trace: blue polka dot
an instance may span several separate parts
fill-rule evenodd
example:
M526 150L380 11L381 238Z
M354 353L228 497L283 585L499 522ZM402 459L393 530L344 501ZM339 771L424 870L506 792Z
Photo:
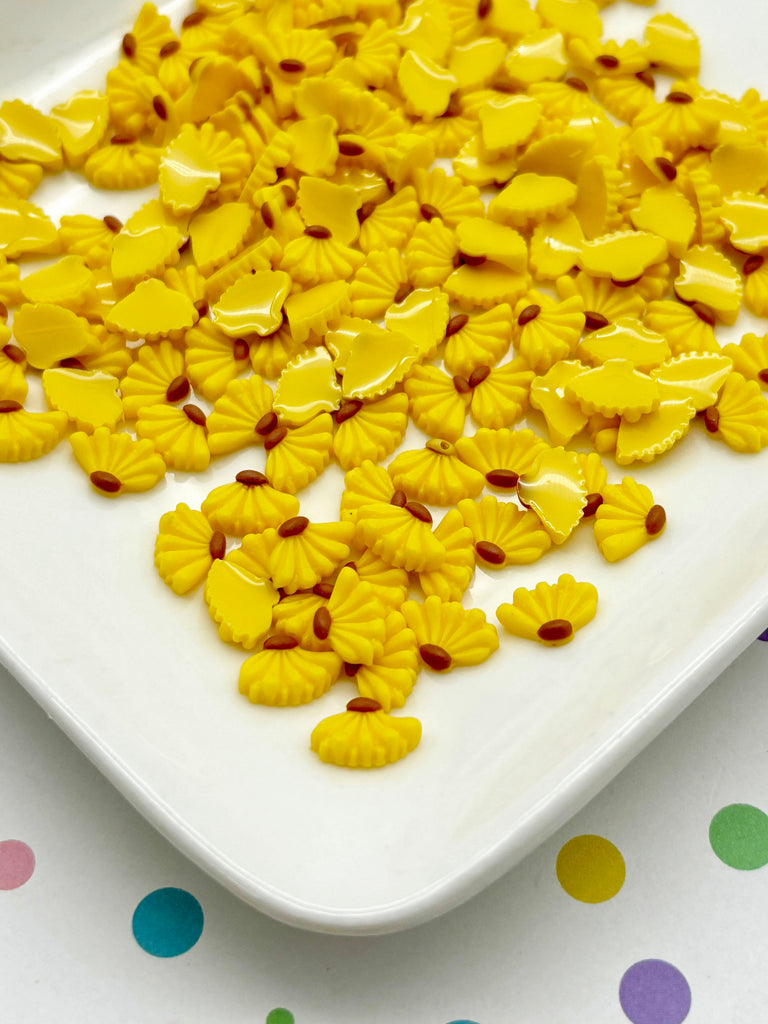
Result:
M194 946L202 934L204 918L202 909L197 899L188 892L178 888L169 887L156 890L145 897L138 905L133 915L132 926L134 936L138 944L150 955L166 958L177 956L186 952Z
M757 639L761 641L768 642L768 629L766 629L759 635Z
M461 1020L456 1020L448 1022L448 1024L477 1024L477 1022L467 1019L459 1019Z

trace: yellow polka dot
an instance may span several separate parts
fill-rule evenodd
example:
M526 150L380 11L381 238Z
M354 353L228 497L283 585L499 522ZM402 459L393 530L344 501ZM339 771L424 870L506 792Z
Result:
M620 851L609 841L597 835L582 835L573 838L563 845L557 857L556 868L557 877L563 889L573 898L588 903L598 903L610 899L618 893L625 881L625 863Z

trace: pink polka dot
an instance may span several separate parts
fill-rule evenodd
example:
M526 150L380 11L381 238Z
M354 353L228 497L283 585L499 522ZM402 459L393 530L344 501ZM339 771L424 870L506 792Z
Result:
M25 884L33 874L35 867L35 857L33 851L26 843L16 840L5 840L0 843L0 890L10 890L18 888Z

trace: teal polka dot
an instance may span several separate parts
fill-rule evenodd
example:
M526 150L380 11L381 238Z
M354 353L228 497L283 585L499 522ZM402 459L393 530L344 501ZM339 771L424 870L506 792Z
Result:
M768 863L768 815L758 808L748 804L730 804L716 813L710 824L709 837L712 848L721 861L731 867L742 870L752 870L762 867Z
M197 899L185 890L170 887L156 890L145 897L138 905L133 915L132 926L134 936L138 944L150 955L165 958L174 957L184 953L194 946L202 934L204 918L202 909Z

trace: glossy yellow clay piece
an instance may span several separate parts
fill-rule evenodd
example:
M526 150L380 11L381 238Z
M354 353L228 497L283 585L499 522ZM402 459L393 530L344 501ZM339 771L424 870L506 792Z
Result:
M621 359L609 359L597 368L586 370L565 385L565 394L567 399L578 404L583 412L588 415L598 412L607 417L618 415L629 422L633 422L658 407L660 399L659 389L655 381L647 375L638 372L629 361Z
M148 187L156 181L157 177L160 151L142 142L116 137L119 141L106 143L95 150L88 156L82 170L87 180L94 186L100 189L127 190Z
M576 453L566 451L561 447L542 452L533 469L521 475L517 485L517 495L522 504L534 511L554 543L559 545L564 543L581 520L583 510L586 505L587 490L583 471Z
M687 434L696 411L693 402L688 398L663 398L655 410L632 422L622 418L618 431L616 442L615 458L618 465L628 465L635 461L650 462L671 448Z
M674 283L675 290L680 299L688 303L698 302L710 308L721 322L727 325L733 324L738 316L742 294L742 278L728 258L709 245L692 247L680 261L680 272Z
M405 247L404 254L406 269L409 280L417 287L429 287L441 285L452 272L455 266L454 262L458 249L454 232L443 224L442 220L436 218L430 221L421 221L417 225Z
M337 409L341 401L341 388L337 382L332 357L322 346L298 356L288 364L281 374L274 397L274 410L287 426L298 426L306 423L320 412L329 412Z
M449 373L469 378L475 367L482 365L493 366L505 355L510 346L512 334L512 310L508 304L502 304L478 315L459 314L450 320L446 332L447 337L444 355L445 366Z
M318 652L303 649L290 638L278 636L267 638L263 650L246 660L240 670L239 689L252 703L281 707L305 704L319 698L328 691L337 678L341 667L341 659L332 651Z
M10 341L11 335L9 329L2 327L0 331L0 399L10 400L23 403L28 393L28 386L25 374L27 364L23 351L16 345Z
M211 491L202 503L201 510L214 528L228 534L240 537L250 533L260 533L270 527L275 527L299 514L299 501L292 495L284 493L271 486L265 474L254 470L243 470L238 473L234 482L218 486Z
M350 245L358 238L360 227L357 212L362 202L355 189L348 185L341 185L315 177L305 175L300 178L297 194L297 208L306 226L319 225L328 229L332 237L344 245Z
M355 671L355 662L348 666L354 671L353 677L348 676L357 686L360 696L377 701L386 712L403 707L415 684L419 668L418 656L414 632L406 626L405 620L400 612L393 610L388 613L384 621L384 633L381 652L370 665L362 665Z
M553 445L565 445L585 427L588 417L577 403L567 400L565 396L565 386L585 371L586 367L578 361L564 360L554 364L544 375L534 379L530 392L530 401L532 408L539 410L545 418L550 439Z
M259 375L253 375L245 379L237 379L229 382L223 395L217 399L207 419L208 441L212 455L228 454L246 447L250 444L263 441L264 434L259 432L273 425L269 414L272 408L272 391Z
M474 552L478 565L484 569L497 570L509 565L531 564L539 559L551 546L552 542L549 535L542 527L537 515L531 511L521 511L513 503L499 500L489 495L478 501L464 499L458 503L457 509L466 525L472 533Z
M445 672L457 667L476 665L485 661L498 649L499 643L497 629L488 622L483 611L479 609L465 609L459 602L443 602L436 596L430 596L422 603L411 600L404 603L402 612L407 624L414 632L422 662L434 671Z
M527 249L525 241L516 230L483 218L473 217L461 221L456 229L456 238L461 254L477 259L484 257L507 268L515 273L524 273L527 266Z
M666 240L670 254L677 259L682 257L693 240L696 229L696 217L694 209L685 197L672 186L656 186L645 190L642 195L638 207L631 212L631 220L636 229L654 233Z
M359 245L364 253L391 248L401 248L412 235L419 216L419 209L415 191L412 186L406 186L377 205L371 199L360 208L359 215L362 220L360 230Z
M360 465L347 471L344 478L344 489L341 496L340 507L340 518L355 522L357 517L357 512L363 505L382 503L389 503L395 492L395 487L386 469L369 460L363 460Z
M111 330L119 332L131 339L143 338L149 342L163 337L178 337L198 320L198 314L191 300L185 295L172 289L157 279L142 281L123 299L116 303L105 320L106 326Z
M517 274L498 264L488 262L480 266L462 265L452 272L443 285L451 300L464 310L471 310L478 307L486 309L492 308L500 303L514 303L526 290L529 285L529 278L527 274Z
M447 294L438 288L416 289L401 301L390 306L385 315L385 326L392 332L402 334L409 338L416 344L420 358L427 359L435 356L439 344L443 341L449 318L449 306Z
M645 327L640 321L630 317L619 317L613 323L589 333L579 344L576 353L579 359L592 365L600 365L611 359L620 359L629 362L638 371L648 373L671 357L670 346L662 335Z
M30 303L50 303L66 307L78 312L89 299L93 290L94 275L81 257L74 255L67 255L51 265L26 276L21 283L22 296Z
M550 448L545 441L528 429L514 431L507 429L490 429L482 428L472 437L461 437L456 444L456 450L462 460L484 475L486 486L509 493L516 489L519 477L533 468L541 454Z
M342 390L344 398L353 399L373 398L391 391L405 376L409 370L421 356L418 343L404 333L384 330L372 324L368 329L361 331L351 345L345 363Z
M768 264L762 256L755 256L752 263L749 267L744 285L744 304L748 310L758 316L768 316Z
M98 342L85 319L62 307L47 303L23 304L15 313L13 326L14 336L25 353L29 364L38 369L48 369L63 359L75 357L95 351L98 347Z
M648 542L657 538L665 528L666 516L662 506L655 504L650 490L630 477L625 477L619 485L607 485L603 492L603 502L595 512L594 533L598 548L605 559L611 563L626 558Z
M768 151L764 145L755 141L750 131L740 138L725 142L716 148L711 155L709 165L712 182L723 196L729 197L738 192L759 193L768 183Z
M201 273L207 275L230 260L242 251L252 236L254 212L248 204L241 202L230 202L206 211L198 213L190 223L189 234L194 260Z
M431 516L426 520L419 505L419 516L413 514L408 508L382 502L359 506L356 517L356 539L370 549L387 564L406 570L420 572L429 571L439 567L445 555L445 546L431 531Z
M227 643L236 643L251 651L271 628L272 610L280 597L270 580L256 578L244 569L220 558L214 562L209 570L204 591L204 599L212 619L216 622L220 638Z
M302 292L294 292L285 300L285 313L294 340L298 343L306 342L311 334L324 335L332 322L336 321L341 315L350 311L349 286L345 281L324 282Z
M703 411L715 402L718 394L732 369L732 356L724 350L723 354L700 352L684 353L667 361L655 369L651 370L651 376L660 384L662 401L673 399L682 401L690 399L696 412Z
M310 742L311 748L323 762L341 767L358 768L377 768L400 760L417 747L421 738L421 724L416 718L397 718L384 712L379 702L358 696L349 702L345 712L323 719L312 732Z
M89 153L100 141L106 129L108 121L108 106L106 98L102 93L90 90L85 90L74 94L67 100L51 108L51 117L55 122L67 163L73 167L78 167Z
M452 443L442 439L433 438L427 442L423 449L400 452L387 468L397 489L401 489L418 501L438 505L453 505L462 498L478 496L485 483L482 475L461 461Z
M730 344L723 348L723 356L729 358L732 362L733 369L749 380L756 380L763 389L768 388L768 335L758 336L752 333L744 334L738 345Z
M46 214L39 208L31 203L11 195L0 195L0 253L9 259L29 254L50 255L60 250L57 229Z
M135 440L128 434L113 433L108 427L98 427L91 436L83 432L74 432L69 438L73 454L80 467L89 477L93 489L99 494L106 497L116 497L125 493L143 492L152 488L165 476L166 464L149 440Z
M738 192L723 200L720 215L722 221L730 233L730 244L744 253L757 254L768 247L768 198L748 192Z
M555 584L539 583L532 591L521 587L514 591L512 603L506 603L499 606L496 613L505 631L515 636L541 643L545 646L561 646L570 642L577 631L592 620L596 612L598 596L596 588L588 582L577 582L570 574L562 574Z
M366 459L377 462L393 452L403 440L408 424L408 397L397 391L380 399L364 402L354 399L343 402L335 414L336 428L333 439L333 452L342 469L347 470L360 465Z
M114 429L123 417L123 405L117 393L118 381L115 377L96 370L84 370L61 368L51 368L42 373L42 386L49 409L64 412L78 429L90 432L102 425Z
M523 37L510 51L505 62L505 69L509 77L518 88L523 88L535 82L560 79L568 67L564 51L562 34L555 29L543 28L526 33Z
M610 278L616 282L623 283L634 280L639 277L650 267L666 259L668 252L667 242L658 236L644 231L633 232L621 231L584 242L579 260L579 266L588 273L598 277Z
M165 513L160 520L155 544L154 563L162 580L179 596L189 593L205 580L214 561L224 556L226 549L226 539L223 534L214 530L202 512L191 509L184 503L179 503L174 510Z
M477 188L462 185L459 180L449 175L440 167L428 171L420 167L413 173L413 182L420 204L421 216L428 220L439 216L449 228L455 228L464 218L483 216L485 208Z
M451 94L457 86L457 80L450 71L425 55L408 50L403 56L398 69L397 80L405 100L406 112L419 116L429 122L446 111Z
M63 165L61 138L55 121L19 100L5 101L0 107L0 154L5 158L12 161L28 161L37 163L53 172L61 170Z
M583 231L578 219L571 213L560 218L547 218L535 226L530 240L529 257L530 270L536 280L551 280L569 272L577 263L577 258L584 238Z
M289 292L291 284L289 276L282 271L263 270L242 277L228 288L210 310L210 321L231 338L254 332L262 336L269 335L280 327L282 320L281 308Z
M203 472L210 463L211 454L208 446L204 412L197 406L190 403L178 408L163 404L148 406L139 411L135 426L137 437L150 439L169 468L183 472Z
M66 415L58 412L38 413L27 412L18 401L2 397L0 401L0 463L13 463L29 461L38 458L52 450L63 437L68 423Z
M562 217L575 200L577 193L576 185L565 178L554 176L542 176L531 172L518 175L496 196L491 201L488 208L488 218L516 228L524 228L532 224L539 223L547 217Z
M541 116L542 110L540 103L529 96L518 95L495 98L479 108L482 146L491 161L515 149L529 140Z
M330 115L321 115L317 117L298 121L288 126L287 133L293 146L293 165L304 174L312 176L332 175L339 155L337 139L335 133L337 125L335 119Z
M314 636L320 640L327 639L334 651L346 662L351 664L370 665L382 654L385 634L384 607L370 584L362 580L351 566L344 566L339 573L327 604L327 616L315 617L313 624Z
M175 213L194 211L200 207L208 193L213 192L220 186L221 172L217 163L201 143L194 126L188 124L183 126L176 138L164 149L160 162L159 181L161 198Z
M466 526L458 509L451 509L444 516L434 531L434 536L442 542L445 548L445 557L436 569L419 573L419 584L425 596L435 595L443 601L460 601L471 581L474 574L475 566L474 540L471 532ZM402 599L406 598L407 592Z
M768 406L757 381L747 380L739 373L731 373L726 379L717 403L705 411L704 418L708 436L722 440L734 450L743 453L757 453L768 444Z
M265 471L275 487L290 494L296 494L316 479L330 462L333 445L333 421L329 414L321 413L306 424L286 431L286 427L279 427L265 438L265 446L268 450Z
M697 76L699 71L700 57L700 45L697 37L687 24L670 14L660 14L650 19L645 28L646 54L651 63L662 68L669 73L676 74L684 78Z

